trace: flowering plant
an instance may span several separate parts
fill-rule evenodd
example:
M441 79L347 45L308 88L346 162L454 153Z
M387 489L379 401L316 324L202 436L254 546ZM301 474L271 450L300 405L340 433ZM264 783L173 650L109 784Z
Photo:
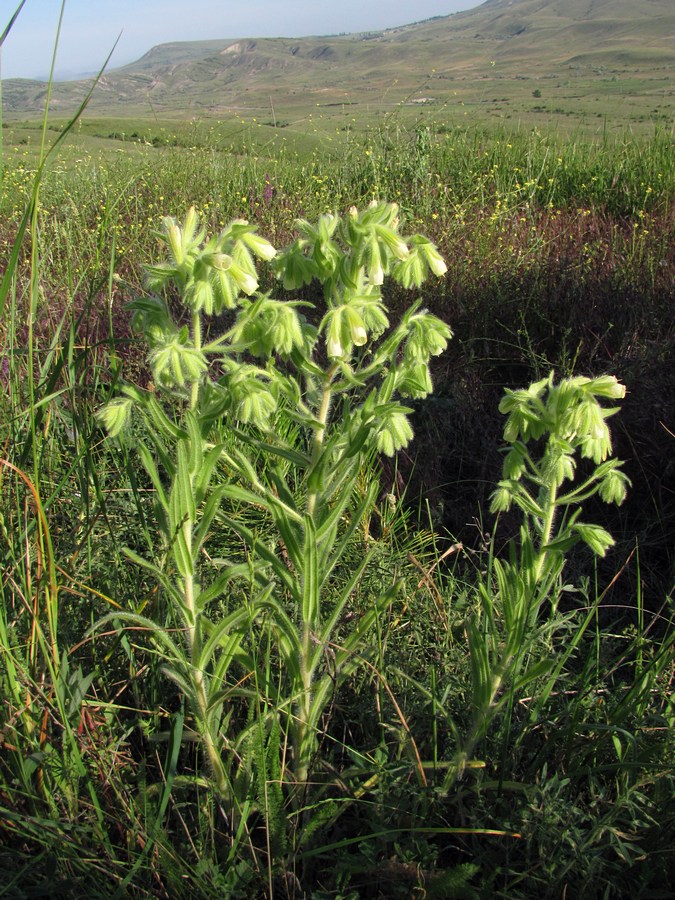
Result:
M506 390L498 409L507 416L503 435L508 444L503 465L503 476L492 496L491 510L499 514L517 506L524 516L518 539L510 540L507 560L490 556L488 571L479 585L480 606L467 628L471 663L474 720L455 762L448 770L446 789L461 774L478 742L506 701L552 671L554 654L538 659L531 650L545 634L550 642L566 553L581 540L597 555L602 557L615 541L601 525L580 522L581 504L597 493L604 502L622 504L630 483L618 460L611 458L611 434L606 420L618 411L616 407L604 408L601 401L623 399L626 388L613 376L567 378L556 384L552 375L521 390ZM575 477L578 455L594 464L589 474L576 485L570 484ZM540 623L540 610L549 602L552 615ZM553 677L542 690L542 698L552 689Z
M155 490L157 517L163 538L159 562L134 559L152 570L171 599L177 632L135 613L116 617L147 629L161 648L167 672L191 703L195 730L204 743L217 791L224 797L232 790L223 756L225 680L232 662L255 665L243 651L244 635L257 615L267 614L288 681L275 703L284 712L295 785L305 785L317 747L316 734L336 684L358 666L366 635L397 587L392 583L333 649L332 640L345 608L370 558L368 553L343 585L326 590L346 547L377 501L378 486L374 477L363 495L354 489L356 474L370 471L377 451L391 456L411 442L412 430L402 398L422 398L432 390L429 360L444 350L452 332L446 323L413 304L392 328L382 292L387 275L406 288L419 287L430 274L442 276L446 267L435 246L422 235L402 236L396 204L374 203L360 213L353 207L346 216L322 215L316 223L297 221L297 239L279 253L245 221L234 221L217 236L208 238L191 209L182 224L167 217L161 234L169 259L147 268L149 295L132 303L133 325L147 340L155 390L147 392L128 384L99 414L110 435L132 439ZM219 576L204 569L203 552L216 520L237 534L248 550L249 564L230 564ZM322 303L277 298L258 291L258 260L267 261L286 292L317 283L322 286ZM210 611L235 580L249 577L249 602L218 619ZM264 513L271 537L265 537L228 509L233 502ZM219 336L207 335L207 318L229 314L230 321ZM187 323L173 317L166 291L177 290Z

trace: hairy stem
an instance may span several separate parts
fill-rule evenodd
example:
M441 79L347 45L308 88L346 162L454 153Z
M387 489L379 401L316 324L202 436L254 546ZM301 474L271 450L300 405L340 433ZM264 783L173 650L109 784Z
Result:
M228 793L228 781L221 755L209 727L208 700L204 673L201 663L201 632L196 602L195 581L193 574L187 574L184 579L184 596L187 615L187 633L189 648L189 674L194 690L197 707L194 711L196 718L196 726L204 746L212 773L216 789L220 797L226 797ZM187 517L182 528L189 555L194 561L193 542L193 530L194 522Z
M320 424L313 435L311 464L313 468L318 462L322 452L325 433L332 397L332 393L331 384L337 372L337 365L335 364L330 367L326 373L320 406L317 418ZM319 492L318 489L309 493L308 497L306 510L309 515L314 516Z
M545 548L551 540L557 505L556 501L557 495L557 490L554 484L547 489L546 503L544 505L544 518L542 522L542 529L539 550L536 558L534 572L535 577L534 579L535 583L539 582L542 578L548 552Z
M316 626L315 622L304 619L302 623L302 636L300 668L302 682L301 687L302 694L298 702L296 728L295 764L297 782L302 784L307 781L312 747L311 722L313 667L311 663L313 648L313 631ZM334 364L326 372L319 410L317 417L319 424L314 434L312 445L311 464L312 468L318 464L323 451L325 434L332 398L331 384L339 367ZM306 512L311 518L315 515L320 488L318 487L308 493ZM316 598L315 609L319 611L319 598Z
M201 351L202 343L201 314L198 312L194 312L192 318L192 332L194 349ZM199 393L199 388L201 379L199 379L193 383L191 388L190 409L194 410L198 407Z

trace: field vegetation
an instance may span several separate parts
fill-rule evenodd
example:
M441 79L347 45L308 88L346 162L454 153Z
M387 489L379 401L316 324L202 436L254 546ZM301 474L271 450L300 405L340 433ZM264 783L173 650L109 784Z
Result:
M184 121L99 116L5 122L0 195L0 448L0 897L405 897L669 897L675 868L674 441L675 161L672 132L658 125L639 137L617 129L567 134L474 118L461 124L429 114L328 118L307 110L303 126L283 129L250 116Z

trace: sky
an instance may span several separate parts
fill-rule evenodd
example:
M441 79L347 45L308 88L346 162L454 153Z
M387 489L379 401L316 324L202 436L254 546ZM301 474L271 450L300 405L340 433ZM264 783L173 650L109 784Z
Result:
M320 0L66 0L56 60L56 78L73 78L97 71L122 33L108 68L122 66L137 59L154 46L164 42L249 37L295 37L384 29L476 7L482 0L335 0L325 3ZM1 77L46 78L50 69L61 8L61 0L27 0L1 50L0 67ZM0 0L0 35L3 31L21 0Z

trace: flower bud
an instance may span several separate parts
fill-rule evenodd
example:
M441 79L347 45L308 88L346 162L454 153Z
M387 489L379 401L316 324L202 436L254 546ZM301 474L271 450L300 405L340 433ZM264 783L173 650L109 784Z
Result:
M184 260L184 255L182 243L182 235L180 227L174 222L167 228L167 240L173 257L177 265L181 265Z
M367 342L368 336L362 318L356 310L351 307L347 306L344 309L344 314L348 323L350 332L351 339L354 345L361 346Z
M604 557L607 551L615 542L611 535L603 528L598 525L575 522L572 528L590 548L596 555Z
M228 272L234 280L238 286L245 294L250 295L254 293L258 286L257 279L252 275L248 273L239 265L232 263L229 268Z
M271 243L254 232L248 232L242 236L242 240L253 253L262 260L269 261L276 256L277 251Z
M130 398L118 398L111 401L97 411L96 416L101 422L110 437L115 437L123 431L127 424L134 401Z

